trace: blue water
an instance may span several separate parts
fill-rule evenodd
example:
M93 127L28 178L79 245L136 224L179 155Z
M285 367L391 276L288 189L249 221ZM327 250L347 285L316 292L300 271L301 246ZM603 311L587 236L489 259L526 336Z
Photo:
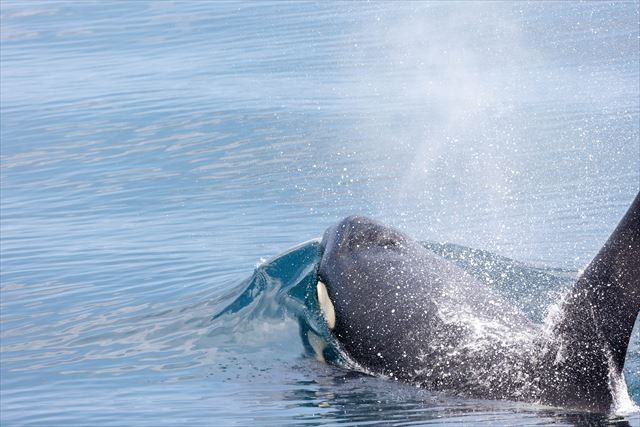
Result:
M640 188L640 70L638 2L508 2L306 3L283 2L1 1L0 6L0 197L0 425L255 425L382 424L521 425L607 423L640 425L638 414L598 415L518 403L462 399L351 372L307 357L299 331L300 308L286 294L315 262L312 255L280 268L278 255L319 235L342 216L357 213L375 217L437 247L455 254L476 247L475 256L508 259L524 273L503 285L543 291L564 286L596 254ZM627 359L626 378L631 399L640 403L640 336L637 325ZM274 265L262 288L235 311L215 318L254 281L257 273ZM540 318L550 297L529 292L514 302Z

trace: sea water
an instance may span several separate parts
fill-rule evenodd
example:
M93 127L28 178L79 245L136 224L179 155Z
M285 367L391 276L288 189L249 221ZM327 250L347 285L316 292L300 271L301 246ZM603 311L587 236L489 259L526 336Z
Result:
M630 399L618 413L603 415L519 403L465 399L418 388L315 360L301 339L300 320L321 328L304 301L305 290L318 258L313 241L333 222L349 214L366 214L395 226L472 272L481 272L488 285L514 293L513 304L539 321L598 251L640 187L640 64L637 2L239 2L3 1L0 5L0 163L0 424L5 425L389 425L640 424L633 402L640 402L640 342L637 324L627 358L625 374Z

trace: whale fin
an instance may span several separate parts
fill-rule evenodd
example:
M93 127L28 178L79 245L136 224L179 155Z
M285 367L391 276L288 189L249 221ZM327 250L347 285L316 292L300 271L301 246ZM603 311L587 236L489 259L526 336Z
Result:
M587 268L576 284L576 288L591 290L591 302L598 320L599 326L604 338L609 344L616 367L620 372L623 367L628 344L637 315L640 310L640 192L621 221L601 250Z
M640 192L635 198L631 206L605 244L580 277L566 299L562 308L562 318L554 330L560 349L554 360L555 379L558 391L573 393L575 398L594 408L610 404L612 374L619 376L623 368L628 345L636 318L640 309Z

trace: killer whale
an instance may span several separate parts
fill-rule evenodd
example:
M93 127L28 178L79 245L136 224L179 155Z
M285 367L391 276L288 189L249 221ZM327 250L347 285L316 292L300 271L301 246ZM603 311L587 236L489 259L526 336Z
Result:
M613 233L564 298L558 311L543 326L533 322L499 295L455 265L435 254L402 232L363 216L349 216L326 230L321 243L322 257L318 268L317 299L329 329L346 354L367 372L383 375L430 389L475 397L525 401L560 406L569 406L594 411L608 411L614 406L621 387L625 387L622 372L628 344L640 306L640 195L639 193Z

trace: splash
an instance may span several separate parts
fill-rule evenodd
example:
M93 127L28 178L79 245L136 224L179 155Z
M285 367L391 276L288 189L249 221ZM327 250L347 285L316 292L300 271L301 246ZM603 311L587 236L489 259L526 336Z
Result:
M623 372L617 373L615 369L613 359L609 356L609 385L613 400L612 410L611 411L613 415L619 416L623 416L638 413L640 412L640 408L631 398L629 394L627 385Z
M263 262L256 268L251 278L246 281L244 291L227 307L213 317L216 325L226 324L229 335L237 334L239 329L255 323L267 325L265 331L260 326L255 333L258 335L273 331L274 326L268 326L276 323L278 334L293 335L292 326L296 326L306 354L319 360L363 372L367 372L349 357L327 327L316 296L317 270L321 255L319 240L311 240L298 245L271 259ZM286 320L294 320L291 324Z
M450 389L463 396L490 396L509 400L542 401L541 378L535 375L535 364L551 362L557 364L565 362L561 340L554 338L555 326L563 320L562 297L559 302L549 305L544 316L538 313L531 316L531 320L544 319L531 329L519 329L520 333L514 333L500 318L484 317L462 307L447 309L447 303L438 308L444 326L441 331L431 331L444 337L455 329L462 338L455 347L435 348L421 355L425 368L416 370L413 382L431 390L448 391L447 384L467 383L466 390ZM322 253L319 241L313 240L297 246L276 257L260 264L245 284L244 291L230 304L213 318L215 325L225 324L229 326L228 334L256 338L252 345L267 345L259 336L285 335L291 339L298 335L305 356L349 370L374 376L395 379L394 372L373 372L358 363L347 353L328 327L317 298L317 272ZM497 313L515 302L521 304L529 300L528 289L512 283L522 281L532 284L540 294L541 300L555 296L572 282L575 273L556 275L481 251L452 245L425 243L425 247L466 268L467 272L485 283L505 299L493 308ZM629 395L623 375L610 370L610 388L614 402L613 412L616 416L638 412L638 408ZM253 330L249 336L241 328ZM479 366L478 360L486 361Z

